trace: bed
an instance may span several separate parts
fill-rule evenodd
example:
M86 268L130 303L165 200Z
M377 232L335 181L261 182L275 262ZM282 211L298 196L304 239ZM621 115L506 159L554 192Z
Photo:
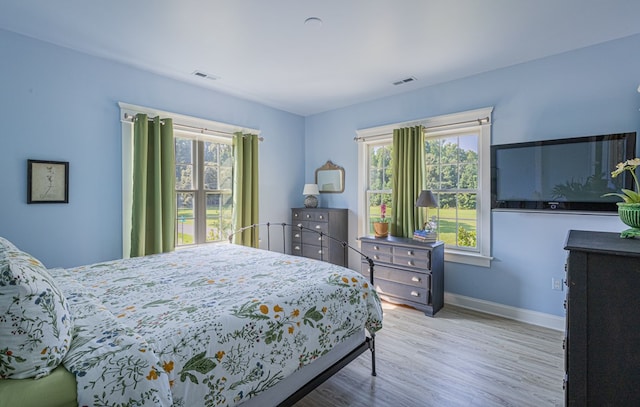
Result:
M35 303L43 286L52 295L50 300L39 302L57 303L58 313L56 319L45 313L43 319L51 318L57 334L53 343L42 343L32 346L37 359L23 376L13 375L20 344L5 333L10 317L0 321L0 376L10 380L0 380L0 405L57 405L250 406L291 405L314 387L367 349L373 351L373 338L382 325L382 313L379 300L371 283L358 272L325 262L232 244L215 244L177 250L171 253L100 263L67 269L45 269L39 261L0 237L0 305L6 305L4 289L10 286L12 268L32 280L35 274L44 281L28 289L25 302ZM10 302L11 314L16 314L16 301Z

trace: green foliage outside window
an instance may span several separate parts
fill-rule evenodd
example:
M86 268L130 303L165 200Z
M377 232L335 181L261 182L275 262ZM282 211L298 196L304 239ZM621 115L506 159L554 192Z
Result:
M427 214L430 219L435 215L439 239L444 241L448 246L472 248L477 247L477 198L479 163L477 150L478 142L478 135L474 133L469 134L465 133L427 139L425 146L426 189L432 190L439 200L439 208L428 208ZM384 145L373 145L369 147L369 178L368 193L370 232L372 233L372 223L379 218L380 204L385 203L387 207L387 216L393 219L393 209L391 205L392 176L391 167L391 143Z

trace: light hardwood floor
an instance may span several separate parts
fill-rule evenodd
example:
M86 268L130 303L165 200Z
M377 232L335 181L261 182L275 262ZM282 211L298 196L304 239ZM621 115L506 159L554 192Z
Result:
M564 361L561 332L447 305L433 318L427 317L420 311L383 302L384 315L383 328L376 336L377 377L370 376L371 356L366 352L296 404L296 407L361 406L395 407L434 406L440 407L459 406L485 407L498 406L531 407L562 406L564 398L562 387Z

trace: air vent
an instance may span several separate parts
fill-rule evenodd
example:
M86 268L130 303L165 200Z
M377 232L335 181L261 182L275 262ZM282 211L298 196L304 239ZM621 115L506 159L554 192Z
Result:
M212 80L216 80L220 78L216 76L202 71L197 70L191 73L193 74L193 75L198 77L207 79Z
M393 82L393 85L397 86L400 85L411 82L418 80L414 77L409 77L407 78Z

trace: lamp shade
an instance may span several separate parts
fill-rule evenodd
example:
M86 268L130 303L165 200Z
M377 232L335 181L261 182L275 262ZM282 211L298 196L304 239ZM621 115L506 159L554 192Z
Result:
M319 189L317 185L318 184L305 184L304 187L303 191L303 195L318 195L319 193Z
M438 203L436 198L430 190L422 190L415 204L416 207L437 207Z

